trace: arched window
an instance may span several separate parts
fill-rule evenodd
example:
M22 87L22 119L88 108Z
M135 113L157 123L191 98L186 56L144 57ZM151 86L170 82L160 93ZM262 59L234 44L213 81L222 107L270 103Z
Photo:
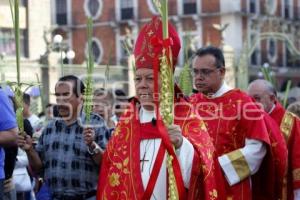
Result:
M86 16L91 17L93 18L91 19L95 19L94 20L98 18L102 12L102 9L103 5L102 0L85 0L84 4L84 8Z
M99 64L102 60L103 54L103 50L101 42L96 38L93 38L92 41L92 45L91 43L92 50L94 61L95 63ZM88 45L86 42L86 52L85 50L87 57L88 55Z

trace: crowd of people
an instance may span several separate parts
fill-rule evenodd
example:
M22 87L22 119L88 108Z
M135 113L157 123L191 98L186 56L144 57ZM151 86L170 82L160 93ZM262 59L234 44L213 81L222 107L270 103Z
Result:
M174 71L181 46L179 37L174 27L168 23L169 38L164 40L161 18L155 17L142 28L135 43L134 52L136 69L134 78L136 93L135 97L128 99L122 90L112 90L104 88L95 88L93 96L93 113L88 117L83 110L85 85L78 77L71 75L61 77L55 85L56 105L47 105L44 120L30 112L30 95L24 93L23 100L24 134L19 133L16 120L14 95L6 93L4 88L0 88L0 200L95 200L140 199L163 200L167 199L214 200L300 200L300 150L297 146L300 142L300 102L295 102L285 110L278 99L276 90L272 84L263 79L255 80L249 84L247 91L229 87L224 80L226 72L224 55L221 49L211 46L198 49L193 57L191 66L195 93L190 96L184 96L178 86L174 85L174 99L173 124L166 126L160 108L161 95L157 95L162 88L162 84L159 58L164 54L166 48L170 48L170 63Z

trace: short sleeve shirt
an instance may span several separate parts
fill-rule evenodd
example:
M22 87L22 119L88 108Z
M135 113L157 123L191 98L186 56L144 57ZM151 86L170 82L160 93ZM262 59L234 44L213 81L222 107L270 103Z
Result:
M12 105L9 101L9 99L5 92L0 88L0 111L1 115L0 120L0 138L1 136L1 131L4 131L17 127L15 114L13 110ZM5 157L3 147L2 149L0 145L0 179L3 179L4 177L4 159Z
M83 127L85 116L83 112L79 119L75 122L67 126L64 121L60 119L51 120L43 131L36 148L42 160L44 167L44 177L48 184L53 194L60 195L71 195L69 196L84 194L96 188L99 166L93 161L92 157L87 150L87 146L84 141L83 134ZM95 139L100 147L105 148L109 138L106 137L109 136L104 120L100 116L92 114L91 117L91 124L96 125L94 126L95 134Z

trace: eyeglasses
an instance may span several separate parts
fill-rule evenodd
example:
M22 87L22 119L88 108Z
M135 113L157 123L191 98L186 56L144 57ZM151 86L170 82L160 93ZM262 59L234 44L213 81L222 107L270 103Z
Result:
M199 69L193 68L192 71L192 75L195 76L199 75L203 77L204 76L208 76L220 68L211 69L203 68L204 69Z

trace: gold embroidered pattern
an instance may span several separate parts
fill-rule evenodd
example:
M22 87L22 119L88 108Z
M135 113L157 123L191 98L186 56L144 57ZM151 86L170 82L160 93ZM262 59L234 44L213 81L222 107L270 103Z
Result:
M120 179L119 181L120 175L116 173L112 173L109 177L109 182L112 187L118 186L120 183Z
M140 62L145 62L146 61L145 57L142 57L140 60Z
M151 29L148 33L148 36L151 37L154 33Z
M216 199L218 197L218 193L216 189L213 189L213 190L209 192L210 198L212 200Z
M294 118L293 114L289 112L285 112L285 113L280 126L280 129L284 135L284 136L286 140L287 141L288 141L293 127L294 122Z
M230 159L232 164L240 179L241 180L243 180L244 179L250 175L250 170L247 162L244 156L240 150L236 150L228 154L227 155L229 159Z
M293 170L293 180L296 181L300 181L300 168Z
M204 121L201 120L200 124L201 128L201 130L206 131L207 131L207 129Z
M118 134L119 136L120 131L120 127L118 126L117 126L113 133L113 135L117 136Z

